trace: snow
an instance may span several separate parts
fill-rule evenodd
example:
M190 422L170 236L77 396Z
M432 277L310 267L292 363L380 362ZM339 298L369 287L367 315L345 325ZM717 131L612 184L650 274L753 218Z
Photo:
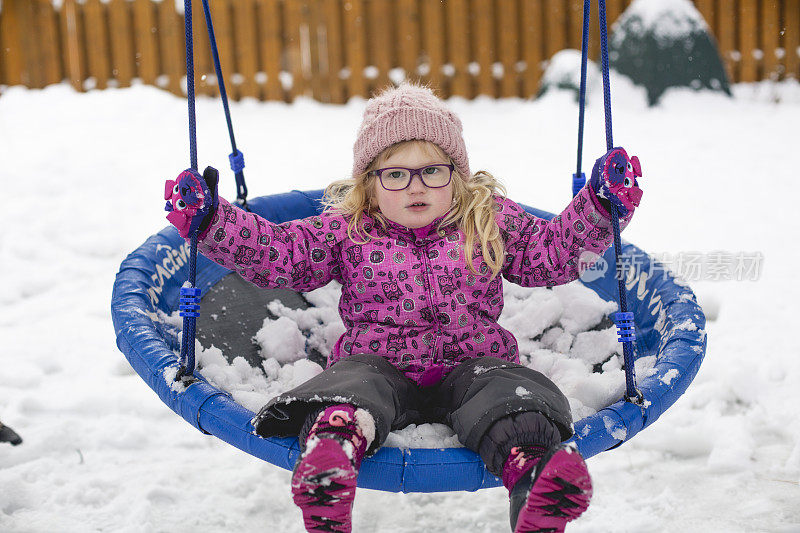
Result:
M676 369L669 369L660 379L665 385L669 386L674 379L680 375L680 372Z
M666 46L701 31L708 31L708 26L700 13L690 0L634 0L614 24L614 40L624 39L621 29L639 35L651 32L661 46Z
M111 288L120 260L165 224L161 198L164 181L188 165L185 101L154 88L141 86L77 94L64 84L41 90L7 89L0 98L0 171L4 192L0 221L0 419L23 436L22 446L0 445L0 530L16 532L254 531L266 527L289 533L302 531L302 520L289 495L289 473L195 430L170 411L135 374L117 349L109 312ZM652 253L761 252L763 259L757 280L690 280L701 304L714 307L716 320L706 325L709 344L706 360L688 391L658 421L622 446L588 460L596 491L591 508L568 529L575 532L746 531L797 531L800 527L800 389L800 369L795 322L800 292L795 282L798 228L791 188L777 192L798 165L796 124L800 123L800 84L792 82L734 86L734 98L688 90L668 91L658 107L648 108L644 94L626 81L613 77L615 140L642 160L644 198L624 237ZM571 92L551 91L540 100L451 100L463 123L473 169L489 169L506 183L511 197L550 211L559 211L569 199L578 111ZM357 99L337 108L303 100L291 105L245 101L231 105L239 146L246 153L248 186L254 195L317 187L349 173L352 143L364 103ZM354 531L503 531L507 526L507 494L501 487L472 493L398 494L359 490L354 509ZM575 344L594 306L573 309L561 299L562 317L531 353L532 364L568 379L584 361L561 355ZM228 138L219 102L202 98L198 103L199 161L227 169ZM605 151L602 98L596 91L589 96L584 167ZM586 388L578 379L566 384L577 416L616 384L612 382ZM287 314L301 327L316 328L320 347L336 336L324 316L310 326ZM304 378L320 369L297 361L285 381ZM243 398L252 368L236 364ZM224 171L221 194L236 196L232 176ZM278 374L284 369L273 359L264 361L264 371ZM537 327L554 320L546 309L538 309ZM512 294L506 305L526 309ZM423 429L439 440L442 427Z
M375 433L376 431L374 419L370 413L363 409L356 409L354 414L356 421L364 436L367 442L367 447L371 444L375 437Z
M256 339L262 351L270 354L280 363L293 362L306 357L305 346L305 338L295 321L288 317L282 316L275 320L265 318L263 327L256 333Z
M564 88L571 87L580 89L582 54L580 50L572 49L564 49L555 53L547 62L547 66L542 79L542 86L549 87L547 88L560 86ZM588 93L596 89L602 83L600 71L596 63L587 59L587 82L586 89Z
M420 424L422 425L411 424L405 428L391 432L386 441L385 445L404 449L421 448L448 448L463 447L457 437L449 426L438 423L431 424Z

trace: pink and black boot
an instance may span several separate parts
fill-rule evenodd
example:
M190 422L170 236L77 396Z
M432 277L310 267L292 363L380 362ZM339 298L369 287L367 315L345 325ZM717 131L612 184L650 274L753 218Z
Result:
M305 449L294 468L291 484L293 501L302 511L306 531L348 533L352 530L352 511L359 467L366 451L374 438L374 421L368 412L348 404L339 404L324 409L318 416L309 431L305 444Z
M548 450L538 446L520 446L512 448L503 468L502 479L510 494L510 518L512 530L516 533L563 533L567 523L581 515L588 507L592 494L591 479L584 461L574 444L561 444Z

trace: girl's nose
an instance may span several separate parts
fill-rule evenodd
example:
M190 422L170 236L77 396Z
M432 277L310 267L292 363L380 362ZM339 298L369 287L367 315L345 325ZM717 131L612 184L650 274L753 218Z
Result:
M418 171L411 175L410 182L408 188L411 191L423 191L428 187L424 184L422 180L421 171Z

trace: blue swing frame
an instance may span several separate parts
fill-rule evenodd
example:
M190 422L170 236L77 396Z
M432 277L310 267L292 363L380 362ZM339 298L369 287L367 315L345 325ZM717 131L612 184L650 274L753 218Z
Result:
M297 438L263 438L256 435L250 423L253 413L234 402L230 395L208 383L200 371L193 374L198 380L184 389L169 378L180 365L178 357L179 341L174 331L158 319L156 310L170 314L178 308L181 288L189 273L188 245L171 226L152 236L122 262L114 284L111 308L118 346L135 370L170 408L203 433L211 434L246 452L290 471L300 453ZM657 359L652 374L636 381L645 401L642 406L621 400L575 423L574 441L585 458L621 444L652 423L685 391L698 371L706 350L705 317L691 290L633 244L623 243L621 253L628 263L639 265L635 276L626 280L627 297L637 325L636 354L640 357L655 355ZM395 492L473 491L502 485L500 480L488 472L478 455L465 448L431 449L401 449L384 447L363 462L358 481L360 487ZM321 210L321 190L302 192L298 191L249 199L249 209L276 223L314 215ZM197 286L204 293L231 271L199 255L197 262ZM617 291L617 281L613 275L607 275L585 284L605 300L613 300ZM552 218L553 214L523 205L528 212L546 219ZM608 264L614 265L613 250L603 255Z
M171 315L180 305L180 289L186 279L203 293L231 272L201 256L196 258L196 238L187 244L171 226L151 237L123 261L114 285L111 308L118 346L144 381L158 394L162 401L200 431L214 435L244 451L288 470L292 468L300 452L296 438L263 438L256 436L250 423L253 413L234 402L229 395L206 382L199 371L194 373L195 381L185 388L171 377L187 362L190 372L194 367L193 343L180 360L176 353L181 347L176 332L157 319L156 309ZM636 382L642 401L634 404L623 399L576 423L574 441L585 458L619 445L655 421L687 388L698 371L706 350L705 317L691 290L635 246L623 242L604 253L606 264L617 265L616 255L639 266L623 284L610 274L585 284L607 301L619 294L622 307L628 302L636 324L636 354L640 357L656 355L656 363L651 374ZM464 448L404 450L384 447L361 464L358 486L396 492L472 491L501 485L500 480L488 472L477 454ZM296 191L249 200L249 209L276 223L310 216L321 211L321 190L304 192ZM202 2L232 146L231 165L236 176L238 197L243 203L246 197L243 174L243 157L236 147L207 0ZM197 169L195 129L193 61L190 0L185 0L187 77L191 168ZM605 0L598 0L601 31L607 147L612 147L605 11ZM578 163L573 186L582 187L581 163L589 0L585 0ZM194 339L194 318L186 318L184 323L188 339ZM528 212L549 220L554 215L523 205ZM633 398L633 373L626 373L628 397ZM625 342L625 359L631 361L634 353L630 344ZM615 239L619 244L619 229L614 215Z

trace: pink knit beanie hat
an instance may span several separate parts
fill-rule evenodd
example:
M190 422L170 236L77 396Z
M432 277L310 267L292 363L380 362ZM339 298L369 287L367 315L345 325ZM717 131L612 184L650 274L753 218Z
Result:
M462 124L458 117L427 87L407 83L403 83L399 87L386 90L368 101L354 147L353 178L360 176L381 152L390 146L399 142L411 140L422 140L431 142L439 146L452 160L460 176L468 180L471 176L466 149L462 134Z

